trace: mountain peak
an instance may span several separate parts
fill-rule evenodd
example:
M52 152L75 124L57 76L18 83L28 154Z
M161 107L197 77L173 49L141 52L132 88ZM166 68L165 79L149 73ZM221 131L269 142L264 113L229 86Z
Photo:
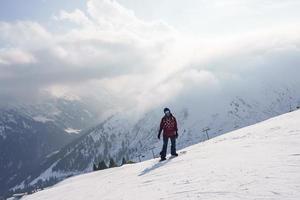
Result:
M182 149L179 153L179 157L162 162L158 162L158 158L135 164L94 172L70 178L51 188L23 198L25 200L34 200L43 199L48 200L71 199L75 200L88 199L92 200L101 199L140 199L140 195L143 194L143 199L224 199L242 199L246 197L250 199L299 199L300 173L300 127L299 123L300 117L300 111L296 111L241 129L237 130L198 144Z

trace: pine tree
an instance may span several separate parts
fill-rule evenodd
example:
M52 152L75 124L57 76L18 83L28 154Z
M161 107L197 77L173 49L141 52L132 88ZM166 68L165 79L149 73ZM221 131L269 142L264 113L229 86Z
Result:
M122 163L121 165L127 164L127 162L123 156Z
M93 166L93 171L97 171L98 169L97 165L94 163Z
M108 168L104 161L100 161L102 162L99 162L98 169L99 170L107 169Z
M111 157L109 164L109 168L116 167L117 167L117 166L113 159Z

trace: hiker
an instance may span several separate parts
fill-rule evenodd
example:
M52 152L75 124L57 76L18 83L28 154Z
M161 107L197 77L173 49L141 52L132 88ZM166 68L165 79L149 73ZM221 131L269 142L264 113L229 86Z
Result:
M171 141L171 155L174 156L178 156L178 154L176 152L176 140L178 137L178 131L176 118L173 116L169 108L164 108L164 112L165 116L161 119L160 127L158 135L158 139L160 139L161 133L163 130L163 145L162 150L160 153L161 157L161 161L166 160L166 156L168 143L169 137Z

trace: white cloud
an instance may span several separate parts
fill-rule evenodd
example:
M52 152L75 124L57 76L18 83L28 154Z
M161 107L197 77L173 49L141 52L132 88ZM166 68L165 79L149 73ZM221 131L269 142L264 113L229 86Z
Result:
M102 0L100 1L88 1L87 5L88 9L88 14L101 25L108 25L108 28L119 28L127 26L132 24L133 25L141 22L137 19L132 11L125 8L115 1L106 0Z
M17 64L26 64L35 63L36 61L35 57L31 54L27 52L23 51L19 49L0 49L0 64L8 65Z
M77 24L87 26L85 25L90 25L90 21L86 15L85 14L85 13L78 9L74 10L76 11L70 12L66 12L65 10L61 10L59 16L54 16L53 19L56 20L69 20L69 21Z
M201 38L181 33L174 28L162 21L146 21L137 17L133 11L124 7L116 1L104 0L88 0L87 5L87 10L61 11L54 18L57 27L63 26L67 28L62 31L54 31L46 26L36 22L22 21L12 23L4 22L0 23L0 96L13 99L25 96L38 96L41 92L48 91L55 95L61 96L65 93L72 93L80 96L95 95L100 99L103 107L123 109L135 107L143 111L172 101L176 99L188 99L187 101L181 100L181 104L187 104L189 99L195 99L202 100L207 94L232 96L248 88L247 92L255 91L260 87L262 82L266 83L287 84L291 82L291 77L296 79L295 72L299 66L299 58L300 30L291 25L268 28L262 30L258 29L246 34L237 34L233 31L231 35L223 35ZM286 77L280 78L284 72Z
M53 37L52 36L44 27L36 22L26 21L18 21L14 23L2 22L0 20L0 33L1 31L0 41L1 47L13 47L24 48L32 50L42 48L46 45L48 46L50 42L52 42Z

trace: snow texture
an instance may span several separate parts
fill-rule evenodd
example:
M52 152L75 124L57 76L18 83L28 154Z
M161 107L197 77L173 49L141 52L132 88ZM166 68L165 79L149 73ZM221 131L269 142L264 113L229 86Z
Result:
M66 132L70 134L79 134L81 130L79 129L78 129L69 128L65 129L65 133Z
M47 117L43 116L39 116L41 115L33 117L34 120L40 122L45 123L51 121L55 121L52 119L48 119Z
M244 128L186 148L181 150L179 157L162 162L158 162L158 158L139 163L90 173L69 178L54 186L29 196L25 196L21 200L82 200L86 199L91 200L130 200L141 199L148 200L165 199L180 200L184 199L219 200L251 199L294 200L300 200L300 111L296 111Z

